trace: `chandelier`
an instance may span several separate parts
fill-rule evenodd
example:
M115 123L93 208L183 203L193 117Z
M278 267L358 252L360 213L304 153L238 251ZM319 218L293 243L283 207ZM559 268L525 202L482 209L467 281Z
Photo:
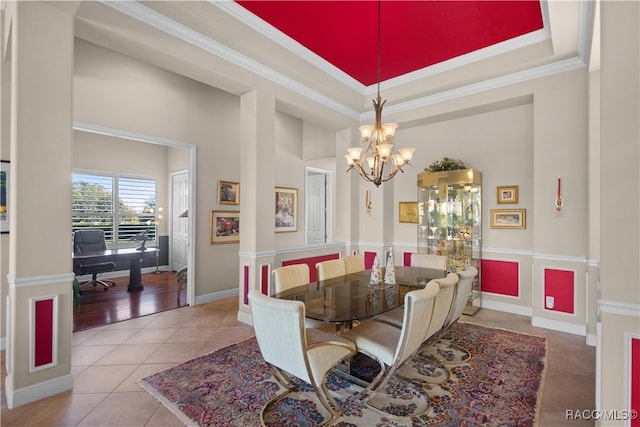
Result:
M409 165L415 149L410 147L400 149L395 153L393 147L393 138L398 125L394 123L382 124L382 110L386 100L382 101L380 94L381 66L381 0L378 0L378 34L377 57L377 99L373 100L373 104L375 112L375 125L361 125L359 129L362 137L362 143L365 147L353 147L347 149L348 153L345 157L348 164L347 172L354 170L365 180L373 183L378 187L381 183L392 179L398 171L403 172L402 167Z

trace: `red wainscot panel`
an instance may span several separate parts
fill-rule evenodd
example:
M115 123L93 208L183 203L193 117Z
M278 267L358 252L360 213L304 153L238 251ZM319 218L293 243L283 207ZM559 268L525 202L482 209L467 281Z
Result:
M376 252L370 252L366 251L364 252L365 264L365 269L368 270L372 268L373 266L374 261L377 254Z
M32 327L33 341L31 370L42 369L56 364L56 342L55 338L56 328L56 314L57 297L46 297L32 300Z
M630 410L635 412L635 414L640 414L640 338L632 338L630 349L631 354L629 358L631 364L630 369L631 373L630 376L631 380L630 389ZM640 427L640 416L636 416L631 422L630 427Z
M410 266L411 266L411 257L412 253L410 252L404 252L403 257L403 265L407 267Z
M484 292L514 297L519 297L519 263L511 261L481 260L482 288L482 292Z
M320 256L304 258L289 260L282 262L282 266L305 263L309 266L310 274L310 282L312 283L317 281L317 273L316 264L323 261L341 258L339 253L334 254L324 255Z
M261 267L261 292L265 295L269 295L269 265L267 264L262 264Z
M571 314L575 314L575 272L566 270L544 269L544 305L546 310L558 311Z

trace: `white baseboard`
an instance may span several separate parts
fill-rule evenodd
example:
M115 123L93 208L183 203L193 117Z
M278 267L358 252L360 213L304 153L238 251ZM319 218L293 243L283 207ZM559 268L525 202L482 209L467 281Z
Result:
M10 409L40 400L69 390L73 389L73 375L69 374L63 376L32 385L16 390L11 390L7 386L5 378L5 393L8 407Z
M519 305L500 302L490 301L483 299L481 306L484 308L490 309L503 312L531 317L533 313L532 308Z
M195 299L195 304L197 305L206 303L222 299L239 295L239 288L234 288L236 289L231 289L212 293L198 296Z
M586 337L586 344L592 347L595 347L597 344L597 336L594 334L587 334Z
M532 325L535 326L553 330L572 334L582 336L587 336L586 325L576 324L562 321L554 320L533 316L532 319Z
M253 319L251 315L251 314L239 311L238 312L237 320L243 323L248 325L253 326Z

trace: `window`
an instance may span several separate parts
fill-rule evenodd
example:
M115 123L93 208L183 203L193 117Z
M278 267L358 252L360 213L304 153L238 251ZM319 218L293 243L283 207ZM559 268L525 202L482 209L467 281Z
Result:
M117 244L124 241L131 241L135 235L147 231L149 240L155 240L156 234L156 184L155 180L86 173L73 173L72 216L72 231L83 228L100 228L104 230L107 242Z

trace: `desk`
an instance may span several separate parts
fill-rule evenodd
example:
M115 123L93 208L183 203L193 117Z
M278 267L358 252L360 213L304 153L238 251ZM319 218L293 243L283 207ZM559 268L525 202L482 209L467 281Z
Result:
M83 263L95 263L114 260L116 258L128 258L130 261L129 283L126 291L136 291L145 289L142 283L141 274L140 261L151 254L155 255L158 250L157 248L148 248L144 251L140 251L133 248L125 248L123 249L114 249L102 251L77 254L73 254L73 266L75 271L78 266Z
M443 271L419 268L415 267L403 267L397 266L395 270L397 283L392 285L382 283L375 285L369 284L371 270L352 274L317 282L287 290L274 295L275 298L304 301L306 317L317 320L345 325L349 325L354 321L362 321L395 308L403 304L405 295L408 291L424 287L432 279L443 278L447 274Z

